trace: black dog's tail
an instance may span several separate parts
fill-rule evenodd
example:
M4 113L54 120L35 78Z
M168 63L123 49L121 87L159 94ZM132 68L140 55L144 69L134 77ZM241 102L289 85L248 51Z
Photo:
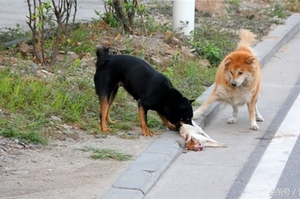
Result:
M99 45L99 47L98 45L96 50L97 60L97 66L101 66L105 61L107 57L109 54L109 48L107 48L107 47L103 45Z

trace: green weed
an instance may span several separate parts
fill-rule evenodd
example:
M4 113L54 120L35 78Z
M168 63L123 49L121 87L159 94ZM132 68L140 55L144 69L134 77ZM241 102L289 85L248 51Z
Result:
M240 0L227 0L228 3L233 5L234 6L238 8L239 6L240 8Z
M204 65L196 59L194 60L187 60L181 59L181 61L176 63L171 69L169 68L168 70L172 70L172 76L168 75L174 87L178 89L182 94L190 99L196 99L199 95L199 93L201 93L205 90L204 86L210 86L214 81L215 73L217 69L216 67L208 67ZM170 74L170 72L167 73ZM180 77L182 78L177 78Z
M228 34L230 33L226 33L217 28L211 27L206 23L204 21L201 28L196 29L193 33L193 37L189 40L190 45L191 45L195 48L197 53L204 59L208 60L212 66L218 66L220 62L225 56L227 54L232 51L235 47L236 43L233 39L233 37L229 37Z
M270 16L275 17L282 18L282 19L287 17L286 9L284 4L276 1L275 5L272 11L271 13L270 11Z
M8 70L0 70L0 77L1 81L0 88L0 107L5 110L10 114L19 114L24 115L21 125L13 125L12 120L16 123L21 120L18 118L17 120L12 117L2 117L3 122L0 123L1 134L12 137L19 137L21 134L24 135L28 132L32 136L39 133L41 137L45 131L44 126L52 115L60 115L65 123L76 123L84 128L90 119L95 116L96 107L93 100L91 100L91 96L95 96L93 87L91 87L91 81L80 81L79 85L65 79L59 81L55 78L48 80L39 79L33 76L27 75L23 75L19 73L12 73ZM32 140L32 142L38 142L38 138L37 140ZM32 139L26 139L29 141Z
M86 147L82 149L79 150L86 152L91 152L94 154L90 155L90 158L94 159L105 160L111 159L121 161L126 161L128 160L133 156L131 155L119 152L115 150L109 149L100 149L88 147Z
M70 36L69 46L72 51L78 54L84 53L83 52L92 54L94 53L96 44L95 43L95 38L97 38L97 35L101 34L101 31L91 31L91 28L88 28L88 25L86 25L82 24L79 28L73 30L71 37Z
M211 65L215 66L219 66L218 65L222 59L221 56L221 49L216 46L216 45L212 43L214 42L210 42L206 40L202 44L198 46L197 50L200 56L203 56L201 57L210 61Z
M0 117L0 135L4 136L5 137L18 139L21 142L26 144L30 143L37 144L47 144L47 140L42 134L37 131L37 129L39 125L43 125L45 123L42 121L36 121L32 120L31 122L29 121L24 120L24 118L20 117L17 118L12 120L8 120Z

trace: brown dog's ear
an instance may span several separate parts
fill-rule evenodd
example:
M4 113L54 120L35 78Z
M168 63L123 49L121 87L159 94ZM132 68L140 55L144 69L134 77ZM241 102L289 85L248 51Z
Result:
M245 63L250 65L254 62L255 58L254 56L250 56L252 57L248 57L245 61Z
M224 62L225 66L228 66L232 61L232 59L230 58L226 59Z

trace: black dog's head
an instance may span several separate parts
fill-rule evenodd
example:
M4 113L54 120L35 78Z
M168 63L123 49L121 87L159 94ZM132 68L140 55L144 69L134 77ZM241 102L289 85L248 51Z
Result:
M181 124L183 123L192 125L193 112L192 105L191 103L195 100L189 100L183 96L180 92L173 88L168 97L168 102L165 108L166 118L174 125L179 129Z

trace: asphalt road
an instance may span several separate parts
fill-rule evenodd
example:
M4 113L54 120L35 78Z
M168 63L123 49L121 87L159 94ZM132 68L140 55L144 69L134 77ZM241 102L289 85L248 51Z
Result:
M17 24L20 25L21 28L25 30L29 30L29 28L26 22L28 20L26 16L28 16L28 6L27 1L23 0L0 0L0 18L1 20L0 24L0 28L16 28ZM78 0L77 3L77 7L76 20L85 22L87 21L91 21L93 18L98 19L99 17L95 12L95 10L101 13L104 13L104 5L102 0Z

